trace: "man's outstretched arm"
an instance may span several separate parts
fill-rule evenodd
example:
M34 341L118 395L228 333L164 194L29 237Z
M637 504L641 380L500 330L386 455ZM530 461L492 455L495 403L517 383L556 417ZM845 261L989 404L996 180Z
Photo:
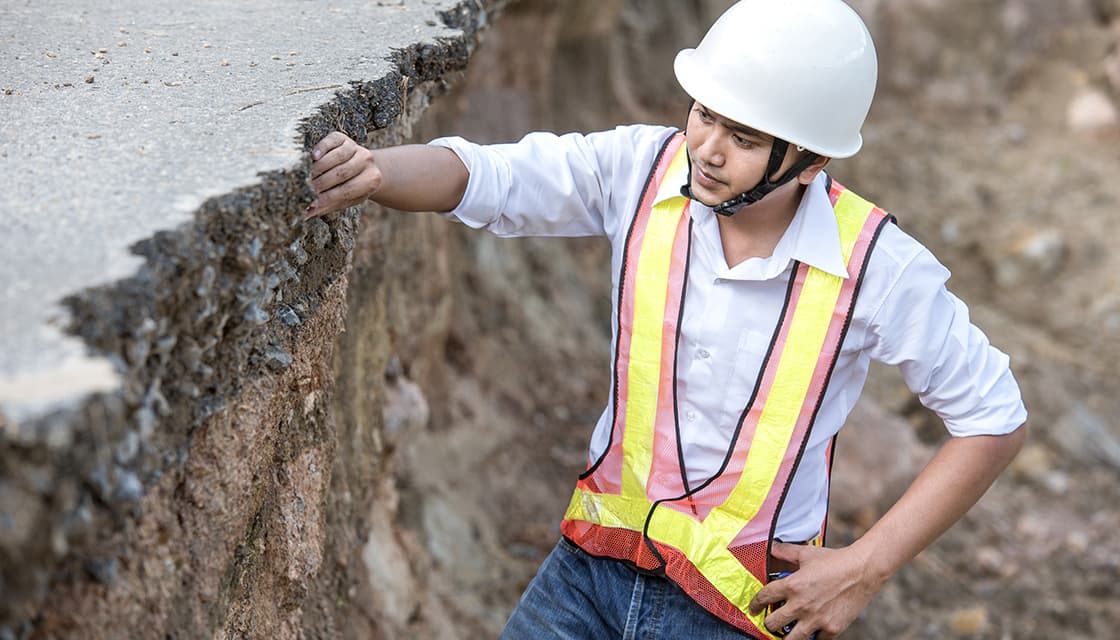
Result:
M450 211L458 205L465 192L469 175L467 169L454 152L446 148L422 145L407 145L374 150L367 149L340 132L331 132L312 149L311 185L318 197L307 210L307 218L324 215L371 199L385 206L406 211Z

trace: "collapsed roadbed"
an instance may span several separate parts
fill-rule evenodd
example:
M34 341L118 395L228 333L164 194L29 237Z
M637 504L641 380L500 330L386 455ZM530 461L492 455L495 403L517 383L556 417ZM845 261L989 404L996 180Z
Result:
M304 223L301 215L313 196L306 182L311 144L333 129L376 145L408 140L412 124L453 74L465 68L478 34L501 2L258 3L192 8L161 1L76 11L62 1L1 9L4 65L0 171L11 180L0 199L4 272L0 400L0 637L232 637L244 632L279 637L367 636L342 604L367 577L347 562L368 536L369 487L346 488L350 464L359 476L376 473L381 449L363 442L341 453L332 401L337 339L346 326L347 289L359 222L356 211Z

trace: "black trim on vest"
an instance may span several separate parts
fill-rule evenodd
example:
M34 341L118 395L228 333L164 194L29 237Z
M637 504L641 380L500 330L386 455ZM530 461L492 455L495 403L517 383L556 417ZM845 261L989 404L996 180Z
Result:
M618 414L618 395L619 387L618 362L620 350L620 338L622 331L621 323L625 284L625 279L629 257L630 241L644 202L657 170L667 149L678 134L679 129L667 137L656 157L649 171L632 220L628 229L623 248L623 255L621 263L616 307L617 319L616 324L614 356L612 360L612 367L613 389L611 426L607 444L600 456L586 471L579 475L579 480L584 480L594 473L609 453L613 444L613 440Z
M825 518L822 524L820 532L820 546L824 547L827 541L828 525L828 515L831 505L831 494L832 474L834 467L834 460L838 437L837 433L830 441L827 456L828 472L826 475L826 503Z
M880 235L887 222L893 221L893 217L886 215L879 223L870 241L861 266L860 273L855 285L850 303L845 315L845 321L835 351L832 356L822 389L818 396L805 433L774 512L767 540L766 567L766 576L770 575L771 553L777 522L810 437L829 385L853 316L855 307L873 251Z

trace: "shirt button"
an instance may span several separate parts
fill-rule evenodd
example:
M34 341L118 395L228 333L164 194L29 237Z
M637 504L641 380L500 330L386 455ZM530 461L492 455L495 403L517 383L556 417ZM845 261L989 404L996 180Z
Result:
M710 352L705 349L699 349L697 353L697 356L701 359L706 359L710 357Z
M686 417L688 421L695 421L697 416L695 411L690 410L686 412Z

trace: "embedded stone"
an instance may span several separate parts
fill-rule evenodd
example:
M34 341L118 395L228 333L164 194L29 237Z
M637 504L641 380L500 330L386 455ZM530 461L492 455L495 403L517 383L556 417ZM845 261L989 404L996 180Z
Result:
M1073 98L1067 109L1067 121L1071 130L1076 133L1094 132L1117 126L1120 116L1115 105L1107 94L1095 88L1090 88L1083 91Z

